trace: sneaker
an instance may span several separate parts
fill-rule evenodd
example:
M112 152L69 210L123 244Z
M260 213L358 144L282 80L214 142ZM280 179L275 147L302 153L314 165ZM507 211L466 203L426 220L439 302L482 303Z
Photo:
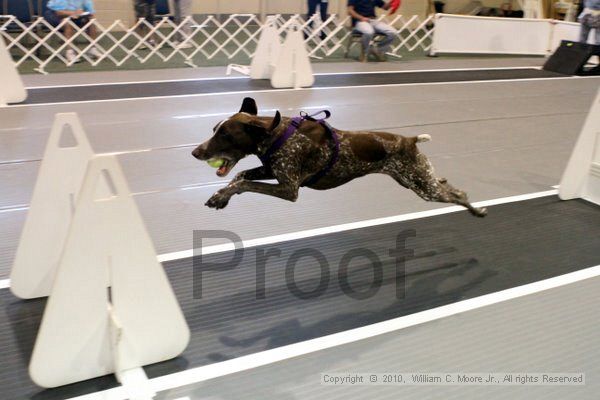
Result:
M374 56L376 60L381 62L383 61L387 61L387 58L385 54L379 49L371 48L370 53L371 54Z
M72 65L72 64L81 62L81 58L80 60L76 55L76 52L72 49L67 49L65 54L68 64Z
M188 42L183 42L185 43L177 43L179 44L175 47L178 49L189 49L193 47L193 45L192 44Z
M99 52L98 48L94 46L88 52L89 55L93 58L98 59L101 57L101 53Z
M146 50L148 49L156 46L156 43L154 39L151 39L146 42L142 42L142 44L137 48L140 50ZM149 44L146 44L147 43Z

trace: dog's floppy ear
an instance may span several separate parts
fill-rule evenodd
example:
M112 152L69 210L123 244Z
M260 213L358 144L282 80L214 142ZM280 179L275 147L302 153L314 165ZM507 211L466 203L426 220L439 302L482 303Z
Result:
M243 124L245 132L249 134L252 139L257 142L265 138L269 133L268 129L257 119L253 119Z
M252 115L257 115L258 111L256 103L254 99L249 97L245 97L243 101L241 108L239 112L242 113L246 113Z
M273 132L279 125L281 122L281 115L279 111L276 111L276 113L268 130L269 132Z

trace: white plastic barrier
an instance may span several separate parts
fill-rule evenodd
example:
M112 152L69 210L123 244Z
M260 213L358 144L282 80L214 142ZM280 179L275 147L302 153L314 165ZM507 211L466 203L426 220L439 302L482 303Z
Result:
M1 36L0 37L0 107L5 106L10 103L19 103L25 101L27 97L27 92L24 86L15 64L13 61Z
M552 32L552 24L550 20L510 18L481 17L445 14L437 14L435 20L435 29L431 54L442 53L463 53L545 55L549 52L549 42Z
M58 114L49 137L34 189L29 209L11 272L11 291L18 297L26 299L42 297L50 295L64 243L66 239L88 162L95 155L76 113L67 114Z
M292 88L309 87L313 85L315 80L307 51L305 47L301 31L297 28L292 27L288 31L285 41L279 53L279 55L274 67L271 79L271 85L275 88Z
M111 155L94 155L77 114L57 114L35 189L29 213L11 276L12 292L28 298L50 294L34 348L29 370L33 381L43 387L56 387L112 373L128 388L128 381L139 380L143 372L139 367L177 357L185 348L189 340L189 329L162 266L158 261L151 241L116 157ZM154 393L143 393L144 398L151 398Z
M550 51L553 52L559 47L562 40L578 41L580 36L580 24L574 22L556 21L552 21L554 22L552 35L550 47ZM588 44L594 44L593 35L593 31L588 38Z
M162 62L176 62L180 60L193 67L200 60L210 60L220 56L232 59L236 57L251 58L264 25L264 18L251 14L231 14L225 20L213 15L187 17L178 25L166 16L152 25L140 18L133 26L119 19L105 25L94 19L81 28L66 18L56 27L41 17L29 23L20 22L15 16L0 15L0 36L4 37L17 65L29 64L38 72L46 74L49 66L70 66L81 61L95 67L108 64L118 68L133 60L143 64L151 60ZM291 25L298 24L306 35L303 40L311 58L321 59L344 51L348 45L351 32L350 17L332 14L323 22L316 14L307 19L302 15L283 16L279 14L270 16L275 22L279 36L283 36ZM392 55L400 56L407 51L429 51L431 44L433 16L427 16L423 21L419 15L397 15L390 17L383 16L379 18L395 28L398 38L392 49ZM63 33L65 25L70 25L75 33L68 40ZM75 59L67 60L64 53L68 49L73 49L77 55ZM98 33L96 39L92 39L85 31L93 26ZM89 51L94 45L100 55L97 59L90 56ZM179 35L183 35L183 42L189 46L178 46L174 41ZM17 28L21 33L12 36L5 30L9 28ZM147 27L145 35L138 34L140 27ZM152 36L157 40L155 44L148 43ZM191 33L186 29L191 25ZM248 68L240 68L246 73Z
M577 198L581 198L600 205L600 89L592 105L585 123L571 155L570 159L561 179L559 190L559 195L561 199L566 200Z
M314 84L314 77L308 53L302 33L302 26L293 19L284 26L287 32L284 44L280 43L280 35L276 27L277 17L271 16L262 30L258 45L250 66L246 66L235 64L230 64L227 69L228 76L234 70L243 74L248 75L253 79L270 79L273 88L294 88L309 87Z
M276 16L269 16L265 26L262 30L260 38L250 66L250 70L249 74L252 79L270 79L277 59L278 59L281 47L280 36L275 25L276 21Z

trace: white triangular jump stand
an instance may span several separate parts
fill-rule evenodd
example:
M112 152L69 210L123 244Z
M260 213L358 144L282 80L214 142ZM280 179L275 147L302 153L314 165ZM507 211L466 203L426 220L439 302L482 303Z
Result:
M293 24L288 31L277 61L271 79L271 85L275 88L294 88L309 87L314 84L314 77L307 50L306 50L301 30L298 24Z
M3 107L10 103L20 103L26 100L27 96L27 92L24 86L15 64L12 59L1 35L0 36L0 107Z
M30 364L30 374L34 382L43 387L54 387L113 373L136 398L150 398L154 393L138 384L145 376L141 366L177 357L185 348L189 340L189 329L162 266L158 261L153 245L115 155L95 156L76 113L56 114L11 275L11 289L17 296L25 298L49 296Z
M559 195L561 199L566 200L577 198L581 198L600 205L600 90L599 90L588 115L586 121L575 146L561 180L559 190Z
M32 355L29 371L34 383L44 387L56 387L112 373L120 374L131 369L176 357L186 348L189 338L189 330L162 266L158 261L151 241L115 156L97 156L90 161L57 272ZM108 196L103 189L108 186L111 192Z
M254 55L250 67L250 77L253 79L270 79L272 75L275 64L278 59L281 47L280 37L275 25L276 20L275 16L269 16L263 29Z
M276 16L267 16L267 20L262 29L256 49L252 57L251 66L235 64L228 64L226 74L230 75L233 70L244 75L248 75L252 79L270 79L272 75L275 63L278 58L279 52L281 47L281 43L278 31L276 25Z
M69 228L88 162L95 155L76 113L64 113L56 115L40 168L35 186L26 221L24 226L11 273L11 291L18 297L26 299L48 296L50 294L56 270Z
M112 373L119 378L128 370L176 357L186 348L189 338L189 330L162 266L157 260L153 245L129 189L116 157L109 155L95 157L90 160L49 299L47 303L30 364L30 374L34 382L43 387L56 387Z

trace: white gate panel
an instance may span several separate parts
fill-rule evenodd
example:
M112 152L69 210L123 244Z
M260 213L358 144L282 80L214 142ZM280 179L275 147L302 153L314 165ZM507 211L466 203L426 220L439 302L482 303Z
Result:
M6 105L10 103L19 103L25 101L27 97L27 92L24 86L15 64L12 59L3 40L0 34L0 106Z
M92 158L94 153L76 113L61 113L56 115L36 181L29 209L11 272L11 291L17 296L24 299L48 296L51 290L57 267L71 221L88 162Z
M153 245L115 156L96 156L89 162L75 211L34 348L29 371L33 381L43 387L56 387L112 373L120 374L131 369L177 357L185 348L189 340L189 329L162 266L157 260Z
M562 40L577 41L579 40L580 32L580 25L579 23L560 21L555 21L552 34L551 47L551 51L553 52L559 47ZM588 38L588 43L594 44L593 35L593 31Z
M600 89L590 109L588 116L572 153L570 159L561 179L559 190L559 195L561 199L566 200L577 198L582 198L600 205Z
M552 24L550 20L511 18L478 17L446 14L437 14L436 18L432 54L439 53L470 53L493 54L515 54L544 55L548 53L552 29Z

